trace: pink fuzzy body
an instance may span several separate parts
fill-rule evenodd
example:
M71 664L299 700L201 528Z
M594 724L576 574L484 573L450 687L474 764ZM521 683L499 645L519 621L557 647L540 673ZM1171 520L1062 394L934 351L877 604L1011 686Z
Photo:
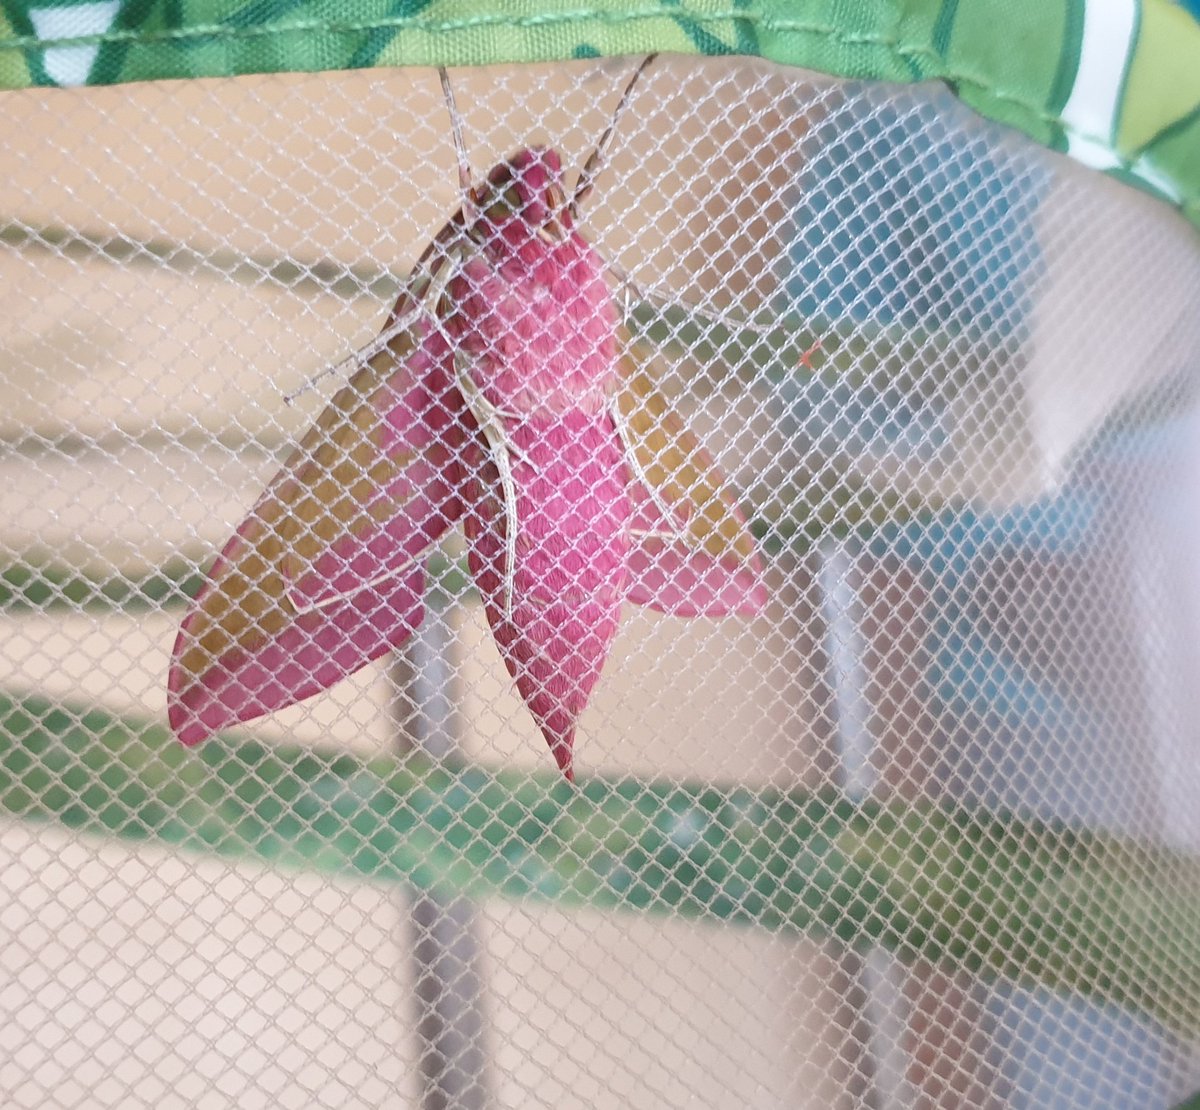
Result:
M466 452L464 492L469 559L497 643L510 673L565 775L572 777L572 747L576 724L601 673L619 623L619 611L626 589L631 511L623 449L607 404L616 379L615 311L598 256L576 232L549 244L524 223L515 221L500 228L487 259L474 259L451 287L457 346L471 357L471 376L501 416L508 440L517 495L515 564L507 567L504 502L495 463L477 440ZM558 174L554 152L531 152L536 161L524 171L527 187L538 170ZM512 615L506 615L506 583L512 582Z

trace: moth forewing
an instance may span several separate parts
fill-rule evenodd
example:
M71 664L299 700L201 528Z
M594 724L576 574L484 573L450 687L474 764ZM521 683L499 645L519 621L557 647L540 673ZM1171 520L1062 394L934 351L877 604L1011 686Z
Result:
M378 353L358 370L318 416L216 564L186 626L193 641L181 659L184 670L200 674L230 649L252 650L255 644L277 635L296 610L288 591L327 547L364 517L366 505L376 498L396 469L412 461L411 456L388 459L375 449L379 412L369 402L413 341L406 336L393 348Z
M435 486L437 438L413 410L421 406L419 386L406 369L423 341L419 327L394 334L383 349L371 344L355 372L321 412L216 560L179 631L168 683L170 722L182 739L193 743L220 727L279 708L330 684L316 673L316 654L336 661L336 669L347 673L411 634L422 614L423 574L419 557L453 521L455 513L428 491ZM404 521L404 535L398 543L383 543L398 521ZM361 631L365 612L373 605L377 615L367 615L368 635ZM407 427L408 437L396 437L395 426ZM305 658L313 673L305 674L298 661ZM392 613L378 616L385 599Z

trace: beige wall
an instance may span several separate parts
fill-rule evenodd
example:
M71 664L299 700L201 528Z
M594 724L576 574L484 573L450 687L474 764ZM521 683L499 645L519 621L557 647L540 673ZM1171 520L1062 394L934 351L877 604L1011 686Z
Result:
M0 223L0 559L54 558L114 576L182 557L203 561L224 541L275 468L277 454L311 422L328 389L287 407L282 396L371 337L401 276L457 202L452 147L433 73L380 72L4 94ZM402 892L104 843L30 825L0 826L0 1023L14 1045L0 1060L4 1106L341 1106L413 1105L418 1093L409 906ZM860 965L833 944L657 917L487 903L475 924L498 1105L824 1107L863 1090L870 1009ZM1056 169L1047 211L1067 232L1047 235L1052 270L1022 359L1001 354L991 379L953 401L965 410L938 494L980 495L996 505L1053 489L1081 444L1129 391L1177 371L1195 345L1187 304L1188 249L1138 198L1114 217L1114 183L1096 183L1094 205L1078 205L1082 170ZM801 140L838 97L798 76L787 82L757 67L663 61L650 70L588 215L588 234L642 284L720 306L760 307L772 291ZM689 622L629 609L599 691L580 725L580 771L812 788L831 781L838 725L816 554L774 564L771 607L759 619ZM915 795L941 786L933 772L956 724L923 684L927 586L909 568L862 559L851 568L874 789ZM0 689L99 704L116 711L162 716L164 678L178 614L0 616ZM1112 596L1129 585L1126 565L1102 552L1095 567L1009 563L989 599L1016 629L1039 626L1054 597L1063 631L1109 621L1097 639L1111 670L1080 644L1057 643L1054 664L1089 669L1081 694L1100 703L1113 679L1131 673L1128 722L1144 730L1109 767L1139 773L1136 822L1149 823L1189 735L1165 771L1141 673L1118 652L1146 611L1131 604L1109 620ZM897 1084L915 1106L995 1105L1001 1092L979 987L938 967L885 968L874 1001L892 994ZM629 67L600 66L584 81L532 67L513 80L495 70L454 76L476 174L526 141L553 140L579 166L605 123ZM524 767L547 767L547 751L513 692L478 610L464 601L451 607L448 660L458 742L475 759ZM371 667L326 695L246 728L266 741L286 739L365 752L392 750L395 667ZM764 389L748 390L706 366L690 379L680 404L729 469L763 473L784 448ZM1121 287L1098 280L1131 272L1148 241L1157 265L1136 283L1128 316ZM324 266L317 279L267 279L280 260ZM120 265L83 246L83 238L136 249ZM1084 585L1082 601L1055 584L1059 572Z
M313 281L290 288L255 277L276 260L333 261L364 274L402 274L455 203L452 151L433 74L378 73L7 95L2 137L9 171L0 185L0 217L34 230L184 247L235 272L232 280L180 253L170 265L143 256L123 265L35 244L0 252L0 314L11 323L0 366L8 400L0 415L0 434L26 445L0 462L0 546L9 560L45 554L105 573L130 573L180 556L204 559L223 541L274 469L277 449L300 432L322 403L318 394L287 408L280 395L371 336L388 305L378 296L322 296ZM17 1045L0 1068L5 1105L36 1107L59 1097L97 1105L218 1106L393 1105L416 1098L415 1017L406 904L400 893L9 826L0 837L0 878L8 904L0 943L0 1013ZM828 953L805 940L653 917L571 913L501 904L485 906L477 924L498 1105L607 1107L832 1105L838 1082ZM683 621L630 611L579 740L583 771L792 784L812 768L801 714L806 694L776 664L797 630L779 607L759 621ZM750 256L772 213L753 190L775 192L784 165L739 171L754 187L743 191L728 174L748 146L768 158L773 140L738 133L761 104L745 102L656 146L634 112L591 216L600 239L643 281L680 256L696 261L716 248ZM177 615L5 617L0 687L161 717L166 667ZM513 693L476 607L452 608L456 699L465 750L485 761L545 768L549 754ZM394 687L381 664L314 701L249 727L248 734L378 751L395 744L388 709ZM477 172L524 140L522 100L488 74L454 79ZM544 124L577 166L600 131L625 69L612 69L580 87L551 76L535 101L554 105ZM652 195L636 224L607 221L679 157L716 168L697 196ZM641 93L666 112L699 90L660 64ZM733 276L723 295L755 287L767 258L759 249L757 269ZM713 210L732 210L734 231L714 225Z

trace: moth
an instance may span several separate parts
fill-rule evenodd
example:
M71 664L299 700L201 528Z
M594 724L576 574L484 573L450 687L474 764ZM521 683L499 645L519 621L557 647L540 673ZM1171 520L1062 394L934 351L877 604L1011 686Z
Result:
M680 616L754 614L766 603L760 556L744 517L710 455L671 409L631 350L603 260L578 231L579 211L604 164L620 116L650 58L630 78L607 128L567 195L559 153L541 145L521 150L473 186L449 77L440 71L457 152L462 204L421 255L380 336L349 360L349 375L218 556L182 622L167 677L169 722L185 744L308 698L403 643L423 622L427 555L451 527L463 524L468 565L504 663L563 774L572 779L575 730L609 654L624 601Z

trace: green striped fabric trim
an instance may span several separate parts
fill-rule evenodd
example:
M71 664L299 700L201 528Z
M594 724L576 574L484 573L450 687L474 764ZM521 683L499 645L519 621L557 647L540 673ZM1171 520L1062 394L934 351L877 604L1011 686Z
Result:
M884 945L906 960L924 959L990 978L1013 979L1142 1011L1190 1038L1200 1022L1200 898L1189 857L1121 838L966 808L893 801L856 803L839 796L661 780L582 778L573 789L555 774L436 764L421 757L362 756L281 745L211 743L187 750L162 726L35 697L15 698L0 691L0 814L91 834L381 884L401 884L451 897L492 898L705 921Z
M75 85L287 71L341 70L374 66L492 64L662 52L752 55L837 76L894 81L943 80L972 108L1086 164L1135 184L1171 202L1200 227L1200 25L1172 0L841 0L512 0L502 5L454 0L0 0L0 86Z

